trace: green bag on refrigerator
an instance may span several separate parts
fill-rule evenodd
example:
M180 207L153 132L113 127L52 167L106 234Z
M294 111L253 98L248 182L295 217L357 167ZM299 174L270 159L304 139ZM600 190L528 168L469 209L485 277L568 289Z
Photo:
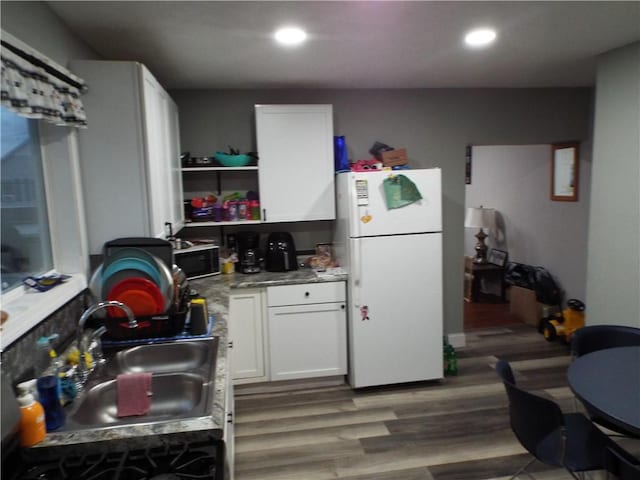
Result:
M391 175L383 180L383 186L387 208L392 209L400 208L422 199L422 196L418 189L410 179L403 175Z

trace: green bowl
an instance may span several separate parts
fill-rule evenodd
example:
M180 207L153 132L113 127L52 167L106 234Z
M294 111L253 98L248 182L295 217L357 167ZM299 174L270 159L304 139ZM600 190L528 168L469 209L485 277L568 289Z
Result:
M220 152L216 152L214 157L221 165L229 167L238 167L245 166L249 164L251 160L250 156L245 154L233 155L227 154Z

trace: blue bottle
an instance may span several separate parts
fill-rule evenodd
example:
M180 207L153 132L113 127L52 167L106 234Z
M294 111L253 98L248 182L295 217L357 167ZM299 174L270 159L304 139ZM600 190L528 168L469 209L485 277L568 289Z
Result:
M46 375L37 379L37 388L40 402L44 408L46 429L48 433L63 426L65 422L65 415L60 400L58 391L59 381L54 375Z
M350 167L348 158L347 147L346 143L345 136L334 136L334 151L335 171L338 172L345 171L349 171Z

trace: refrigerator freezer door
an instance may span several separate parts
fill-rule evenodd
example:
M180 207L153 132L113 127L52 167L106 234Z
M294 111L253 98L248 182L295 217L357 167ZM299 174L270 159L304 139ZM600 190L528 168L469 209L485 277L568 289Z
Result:
M350 238L411 233L438 232L442 230L441 195L441 169L420 169L416 170L389 171L354 173L349 174L348 182ZM404 175L414 183L421 194L423 200L395 209L388 209L386 204L383 185L383 181L391 175Z
M442 345L443 332L442 279L442 238L440 233L350 239L353 267L350 277L350 327L349 331L350 353L349 379L353 388L443 378Z

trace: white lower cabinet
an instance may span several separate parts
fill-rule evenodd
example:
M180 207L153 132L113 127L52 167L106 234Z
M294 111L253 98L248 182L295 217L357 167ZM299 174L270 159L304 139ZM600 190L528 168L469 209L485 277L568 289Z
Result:
M347 375L347 353L346 292L345 281L268 287L264 289L233 289L230 296L228 331L230 372L235 384L341 375Z
M225 446L224 468L225 474L224 476L225 480L234 480L235 444L234 433L235 411L233 383L228 376L227 378L225 405L225 423L223 431L223 439Z
M265 365L263 320L264 316L264 289L236 289L230 294L228 329L230 370L232 378L236 384L263 381L267 380Z
M347 361L345 283L340 282L267 287L268 313L269 377L271 381L339 375L345 375L347 371Z

